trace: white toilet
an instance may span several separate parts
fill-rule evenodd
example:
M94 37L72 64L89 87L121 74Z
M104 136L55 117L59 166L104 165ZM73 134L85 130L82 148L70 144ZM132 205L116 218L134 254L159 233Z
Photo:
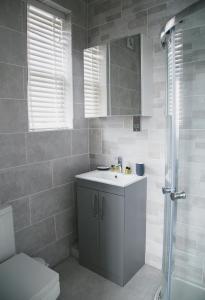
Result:
M12 207L10 206L0 209L0 300L56 300L60 293L59 274L32 258L25 254L15 254L15 244L13 222Z

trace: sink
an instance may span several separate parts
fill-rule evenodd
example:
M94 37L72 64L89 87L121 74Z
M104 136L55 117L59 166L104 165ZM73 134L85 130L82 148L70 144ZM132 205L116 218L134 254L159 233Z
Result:
M129 174L118 173L110 171L103 171L96 170L88 172L78 175L76 175L76 178L97 182L123 187L129 186L130 185L138 181L142 180L145 176L138 176L134 174Z

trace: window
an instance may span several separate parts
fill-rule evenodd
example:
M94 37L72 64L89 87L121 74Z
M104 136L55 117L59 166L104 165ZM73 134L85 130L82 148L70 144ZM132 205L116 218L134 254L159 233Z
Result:
M64 14L42 4L37 2L29 2L27 10L27 43L28 65L28 98L29 128L30 131L60 129L72 128L73 124L72 89L72 75L71 52L71 35L69 31L70 26L68 18Z
M87 118L107 116L107 49L106 45L101 45L103 46L98 46L90 48L84 50L84 86L85 108L85 117Z

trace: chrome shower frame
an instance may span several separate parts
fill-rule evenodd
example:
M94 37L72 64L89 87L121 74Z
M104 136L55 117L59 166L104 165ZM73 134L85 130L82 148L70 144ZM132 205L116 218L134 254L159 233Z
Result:
M176 214L176 205L170 198L168 201L168 195L165 195L165 215L166 217L164 223L164 241L163 250L164 248L163 261L164 286L158 289L154 299L157 300L163 299L164 300L171 300L171 284L172 268L173 230L176 219L175 212ZM168 44L171 38L174 40L174 35L175 29L178 24L183 23L184 19L190 15L205 8L205 0L200 0L193 4L188 7L177 14L170 19L168 21L162 29L160 36L161 44L163 48L168 48ZM174 130L174 137L171 142L172 146L172 151L175 151L171 155L175 157L175 166L172 165L176 170L178 162L178 151L177 146L179 142L179 137L177 133L178 129L173 121L171 130ZM173 182L177 183L177 171L171 181L172 188L174 188ZM167 171L169 167L168 162L168 155L165 167L166 171ZM174 148L172 143L175 138L174 144L175 142ZM168 103L168 92L166 102ZM175 94L175 91L172 92Z

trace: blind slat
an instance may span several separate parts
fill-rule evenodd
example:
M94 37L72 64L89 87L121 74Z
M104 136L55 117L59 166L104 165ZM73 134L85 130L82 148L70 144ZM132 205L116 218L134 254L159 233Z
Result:
M35 65L41 63L45 65L46 64L50 65L51 66L55 66L60 69L61 69L63 64L62 60L59 60L57 57L53 58L54 59L48 57L47 59L43 58L40 57L35 55L29 54L29 56L33 63L32 65Z
M28 45L28 50L29 48L32 49L38 49L38 51L44 50L44 52L47 51L54 53L62 53L61 48L56 46L55 44L55 48L54 49L53 45L49 45L44 43L44 42L39 41L32 38L32 40L30 37L30 43Z
M28 31L28 37L33 40L33 42L37 41L38 42L44 44L44 43L49 46L55 47L57 49L61 49L62 45L63 44L58 41L54 39L56 38L50 39L52 38L45 37L41 34L38 32Z
M39 28L44 28L44 29L49 31L53 31L53 29L54 27L56 31L57 30L60 33L62 29L62 26L57 24L53 25L52 23L48 24L45 24L44 22L36 20L32 18L32 19L29 20L28 24L30 25L37 26Z
M35 14L31 12L29 12L28 15L28 21L36 21L41 23L42 25L53 26L53 20L51 19L47 19L39 15ZM62 24L62 22L60 22L56 21L55 24L55 26L57 26L61 28Z
M44 52L43 50L43 53L41 48L35 49L30 48L29 50L28 48L28 54L31 55L45 59L62 59L61 53L58 54L57 52L51 51L48 53L49 52Z
M28 13L29 15L31 14L35 14L33 15L38 16L46 20L54 22L54 21L61 24L63 19L58 17L53 14L51 14L51 13L41 9L33 5L29 5L29 9Z
M63 35L61 28L58 28L54 26L48 27L42 26L42 24L40 23L35 23L30 21L29 23L28 21L28 29L29 31L38 32L41 34L48 35L48 37L52 36L53 37L62 37Z
M45 42L45 41L53 45L58 45L63 43L63 38L62 36L55 33L56 32L47 33L42 30L40 31L34 29L29 26L28 27L28 35L32 36L34 39L41 40Z

